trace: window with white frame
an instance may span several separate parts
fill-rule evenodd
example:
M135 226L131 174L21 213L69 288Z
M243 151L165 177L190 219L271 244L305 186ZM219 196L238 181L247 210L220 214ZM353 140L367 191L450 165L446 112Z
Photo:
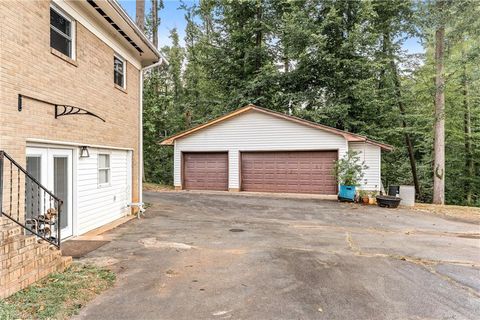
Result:
M98 181L99 185L106 185L110 183L110 155L108 154L99 154L98 157Z
M119 86L123 88L125 88L126 70L126 63L124 59L117 55L114 55L114 83Z
M54 49L73 59L74 59L74 21L59 9L51 5L50 10L50 46Z

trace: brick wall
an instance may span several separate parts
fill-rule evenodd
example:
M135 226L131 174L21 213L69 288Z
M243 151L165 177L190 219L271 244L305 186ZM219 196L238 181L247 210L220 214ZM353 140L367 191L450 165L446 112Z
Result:
M71 257L65 257L61 256L61 251L54 247L43 241L39 241L33 236L25 235L22 228L17 226L4 217L0 217L0 300L28 286L36 281L41 279L53 272L62 272L72 261Z
M74 64L68 62L51 52L50 43L50 1L32 1L10 0L0 2L0 147L14 157L21 165L25 166L26 139L31 138L80 143L87 145L105 145L133 149L132 188L134 201L138 201L137 188L138 157L139 85L139 70L127 61L127 88L125 92L115 88L113 80L113 61L114 51L77 21L76 26L76 60ZM17 98L20 93L56 103L78 106L86 109L105 119L106 123L89 116L67 116L55 120L53 106L28 100L24 100L24 108L22 112L17 112Z

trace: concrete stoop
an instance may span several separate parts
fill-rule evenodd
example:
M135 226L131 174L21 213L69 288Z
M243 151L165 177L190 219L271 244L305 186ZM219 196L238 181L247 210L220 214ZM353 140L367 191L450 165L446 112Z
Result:
M62 256L60 251L54 246L42 240L38 241L35 236L24 234L23 229L6 218L0 218L0 298L5 298L54 272L61 272L71 264L72 258Z

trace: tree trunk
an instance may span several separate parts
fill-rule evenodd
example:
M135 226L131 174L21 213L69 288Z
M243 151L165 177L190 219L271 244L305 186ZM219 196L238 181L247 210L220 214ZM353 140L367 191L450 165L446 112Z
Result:
M152 41L156 49L157 47L158 49L158 0L152 0Z
M440 21L435 34L435 62L436 66L435 89L436 87L435 100L434 149L434 170L433 174L434 178L433 195L433 204L445 204L445 103L444 88L445 84L444 73L444 54L445 28L443 22L443 17L440 17ZM443 12L444 1L440 0L437 3L438 10L441 16Z
M421 196L420 185L417 173L416 162L414 155L414 150L412 141L409 134L406 130L407 126L405 119L405 108L402 100L401 93L401 85L399 77L397 68L395 63L392 59L390 63L394 75L395 90L397 97L397 102L400 113L402 117L402 126L404 130L405 143L407 147L411 169L417 199Z
M139 28L142 32L145 32L145 1L143 0L136 0L136 23Z
M262 62L261 59L261 51L263 34L262 17L262 3L260 0L257 5L257 10L256 14L257 26L255 33L255 43L256 51L255 68L256 73L260 70Z
M290 61L286 54L285 53L284 62L284 72L287 73L291 70L289 70Z
M471 115L470 106L468 102L468 87L466 67L466 61L464 61L463 69L462 82L462 90L464 113L464 135L465 157L465 179L466 177L464 188L465 186L466 201L467 205L471 205L472 203L473 192L472 187L472 181L471 181L474 176L475 171L473 158L472 145L471 138L472 140Z

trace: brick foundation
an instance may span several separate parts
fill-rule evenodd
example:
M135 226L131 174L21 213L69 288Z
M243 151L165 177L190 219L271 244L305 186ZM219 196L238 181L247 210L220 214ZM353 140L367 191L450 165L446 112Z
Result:
M72 258L62 256L60 250L44 241L37 241L36 236L25 235L22 228L5 218L0 218L0 298L5 298L54 272L60 272L70 265Z

